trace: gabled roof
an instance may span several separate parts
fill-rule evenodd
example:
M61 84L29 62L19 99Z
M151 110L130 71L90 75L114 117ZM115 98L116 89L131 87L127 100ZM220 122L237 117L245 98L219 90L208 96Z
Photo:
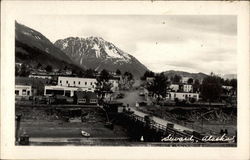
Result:
M82 99L84 98L89 99L97 99L97 95L95 93L91 92L81 91L77 91L76 93L76 97Z

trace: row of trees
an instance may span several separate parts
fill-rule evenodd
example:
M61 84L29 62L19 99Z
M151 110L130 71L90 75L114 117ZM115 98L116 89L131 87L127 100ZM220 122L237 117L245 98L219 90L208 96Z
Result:
M27 77L30 73L30 69L29 68L26 64L22 64L21 67L19 67L15 66L15 76Z
M236 92L237 90L237 79L227 80L225 80L220 77L215 75L216 74L211 73L210 75L204 78L202 84L200 83L198 79L194 79L196 80L194 81L190 79L188 81L189 84L193 84L193 91L195 92L200 91L202 99L209 102L217 101L219 100L223 90L222 85L227 85L232 86L232 90ZM146 77L154 77L154 79L153 83L147 83L146 88L151 92L159 97L165 97L166 95L167 86L171 84L168 80L168 78L164 73L156 74L152 72L148 71L146 71L144 75L141 79L146 79ZM177 75L174 76L169 79L173 82L179 82L181 77Z
M157 74L151 71L146 71L142 77L141 76L141 80L146 80L147 77L156 77L157 75ZM176 83L180 83L182 78L180 75L175 75L170 77L171 82ZM188 80L188 84L193 84L193 79L191 78L189 79ZM164 74L164 72L163 72L159 74Z

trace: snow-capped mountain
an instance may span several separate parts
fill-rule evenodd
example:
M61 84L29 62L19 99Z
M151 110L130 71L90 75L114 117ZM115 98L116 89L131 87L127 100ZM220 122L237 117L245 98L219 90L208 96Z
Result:
M75 62L85 68L91 68L101 72L102 69L106 69L114 72L117 68L123 72L128 71L132 73L137 77L141 76L148 69L144 65L139 62L136 58L120 49L113 44L104 40L103 38L99 37L77 38L79 37L69 37L69 38L57 40L54 45L59 48L69 56Z

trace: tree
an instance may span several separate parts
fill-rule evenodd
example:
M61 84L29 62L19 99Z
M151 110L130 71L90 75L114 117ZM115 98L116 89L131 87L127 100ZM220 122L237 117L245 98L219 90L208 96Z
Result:
M151 71L145 71L144 75L141 77L141 80L146 80L147 77L154 77L155 75L155 73Z
M125 72L124 74L125 78L126 76L129 81L133 79L133 74L129 72Z
M189 78L187 82L189 84L193 84L193 78Z
M116 71L116 75L121 75L121 72L118 68Z
M231 86L235 89L237 89L237 79L231 79L230 83L230 87Z
M201 96L202 96L204 100L208 101L210 103L213 101L219 100L220 96L222 90L222 86L220 82L221 82L220 77L216 76L212 74L209 76L205 77L201 86Z
M96 93L97 93L100 99L100 102L103 102L104 97L106 93L111 93L111 90L112 84L109 82L108 81L111 77L108 71L104 69L103 69L100 74L100 75L97 79Z
M50 65L46 65L48 66L44 69L48 72L51 72L52 70L52 66Z
M200 83L198 79L195 79L193 86L193 92L196 92L194 93L199 92L200 88Z
M103 81L107 82L111 77L108 71L104 69L101 71L99 78L98 76L99 81L103 82Z
M230 86L230 80L228 79L226 79L223 84L223 85L228 86Z
M92 69L87 69L84 74L84 77L89 78L94 78L95 76L95 71Z
M174 83L179 83L181 80L181 76L177 75L174 75L173 80Z
M160 96L164 97L166 96L167 82L167 77L165 77L164 73L161 73L156 75L154 80L152 84L147 87L148 90L151 91L158 96L158 101Z
M15 67L15 76L18 76L19 74L19 69L16 65Z
M30 72L28 68L25 64L22 64L21 67L20 72L20 76L25 77L27 77L28 76Z
M83 77L84 75L83 71L80 70L80 71L76 73L78 77Z
M231 85L233 90L237 95L237 79L231 79L230 83L230 87Z
M39 63L38 63L36 68L39 69L43 66Z

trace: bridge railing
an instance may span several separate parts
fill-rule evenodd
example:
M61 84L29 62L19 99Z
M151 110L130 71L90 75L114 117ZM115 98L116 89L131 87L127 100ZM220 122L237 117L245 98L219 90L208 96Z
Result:
M149 124L146 124L146 122L144 118L134 114L131 114L130 117L134 120L141 121L145 126L147 125L150 127L148 128L155 129L157 131L162 131L163 133L167 133L166 132L177 136L188 137L192 136L193 135L193 138L196 140L200 141L202 140L198 137L197 137L192 134L187 133L177 130L173 128L168 127L164 125L158 123L152 120Z

